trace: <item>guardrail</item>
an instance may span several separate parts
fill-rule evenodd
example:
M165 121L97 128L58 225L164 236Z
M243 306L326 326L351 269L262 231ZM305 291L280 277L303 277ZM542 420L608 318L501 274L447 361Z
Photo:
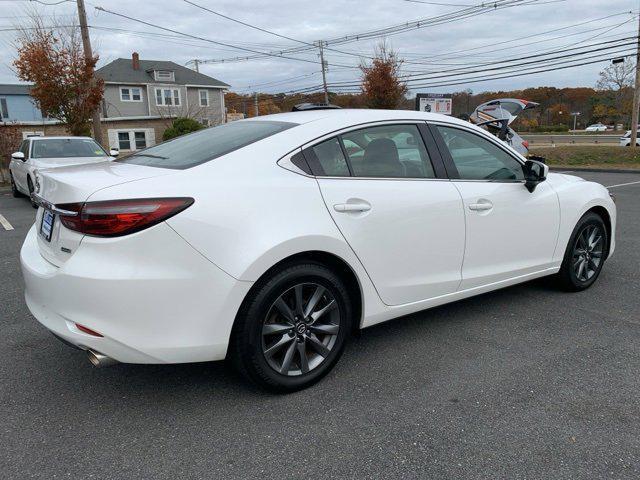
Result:
M522 138L528 141L530 146L553 145L617 145L625 132L615 135L589 135L581 134L577 135L573 134L521 134Z

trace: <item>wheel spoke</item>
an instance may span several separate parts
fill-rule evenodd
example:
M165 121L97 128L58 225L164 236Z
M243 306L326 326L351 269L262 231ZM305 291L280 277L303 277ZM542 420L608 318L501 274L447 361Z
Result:
M266 324L263 326L262 335L269 335L287 332L293 328L293 324L286 324L275 323L271 324Z
M286 344L294 341L296 337L291 337L285 333L276 343L264 351L265 356L271 357L281 349Z
M331 324L328 324L324 325L311 325L310 328L312 331L324 334L334 335L338 334L339 329L338 325Z
M297 347L300 359L300 368L302 373L308 373L309 371L308 357L307 356L305 342L299 342L298 344L297 342Z
M304 317L306 318L312 313L316 306L318 302L324 294L325 288L321 286L317 286L317 288L308 302L304 312Z
M594 227L593 227L589 236L588 237L587 243L590 249L592 247L593 243L598 232L598 229Z
M286 374L289 372L292 360L296 351L296 342L292 341L286 352L284 357L283 362L280 368L280 374Z
M578 271L577 271L576 275L579 280L583 280L582 276L585 266L586 261L583 259L582 260L578 267Z
M310 315L312 320L312 323L314 323L326 313L326 312L336 308L336 304L335 300L331 300L329 303L320 310L314 312Z
M316 334L311 333L308 338L310 346L319 354L323 357L327 357L330 351L315 335Z
M602 236L599 236L596 238L591 242L590 243L589 247L591 250L595 249L597 245L601 242L603 238Z
M274 305L285 319L289 322L293 324L295 321L294 314L281 296L276 301Z
M297 315L303 316L303 299L302 290L303 284L298 284L300 285L296 285L294 289L295 293L295 311Z

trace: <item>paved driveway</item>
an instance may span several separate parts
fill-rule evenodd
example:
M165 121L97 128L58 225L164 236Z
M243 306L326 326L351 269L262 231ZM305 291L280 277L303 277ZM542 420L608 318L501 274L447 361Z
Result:
M0 194L0 212L15 230L0 229L0 477L9 479L36 478L164 479L217 478L545 478L639 478L640 469L640 183L615 187L619 210L618 248L594 288L574 295L558 292L540 280L416 314L366 330L352 342L338 366L324 381L309 390L285 396L267 395L246 385L222 363L163 366L118 365L104 370L91 367L83 354L58 342L31 317L24 303L18 261L20 243L35 214L27 201ZM610 185L640 181L640 175L584 173L585 177Z

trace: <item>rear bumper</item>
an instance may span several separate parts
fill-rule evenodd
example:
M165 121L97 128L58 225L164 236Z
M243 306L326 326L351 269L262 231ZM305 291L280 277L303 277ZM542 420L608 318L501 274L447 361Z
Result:
M59 337L83 349L92 349L124 363L175 363L219 360L225 357L232 325L238 308L252 284L234 279L200 255L164 222L149 229L129 236L111 239L85 237L70 258L58 268L43 258L39 251L35 226L30 229L21 250L21 262L25 285L25 300L30 311L39 322ZM104 335L96 338L77 329L76 322Z

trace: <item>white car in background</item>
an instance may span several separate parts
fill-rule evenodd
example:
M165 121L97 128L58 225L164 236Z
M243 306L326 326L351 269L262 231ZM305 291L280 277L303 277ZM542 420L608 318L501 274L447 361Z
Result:
M624 136L620 137L619 146L629 147L631 143L631 135L632 131L628 130L625 134ZM640 131L639 129L637 136L636 145L640 147Z
M584 130L587 132L605 132L607 129L606 125L599 123L595 124L593 124L589 126Z
M57 168L63 166L102 162L112 160L119 154L118 150L111 150L109 154L90 137L79 137L63 136L53 137L33 136L25 139L21 144L19 150L12 154L9 166L11 188L14 197L25 195L29 196L36 188L38 180L36 173L40 170L50 168Z
M86 351L94 366L117 362L148 363L202 362L230 358L245 376L263 386L285 392L303 388L319 380L336 364L352 331L415 312L551 274L565 289L576 291L591 287L615 247L616 206L605 187L570 175L549 173L546 165L527 159L484 129L451 117L421 112L343 109L285 113L238 121L179 137L113 162L43 170L41 189L33 196L41 207L20 251L26 302L35 318L61 339Z

